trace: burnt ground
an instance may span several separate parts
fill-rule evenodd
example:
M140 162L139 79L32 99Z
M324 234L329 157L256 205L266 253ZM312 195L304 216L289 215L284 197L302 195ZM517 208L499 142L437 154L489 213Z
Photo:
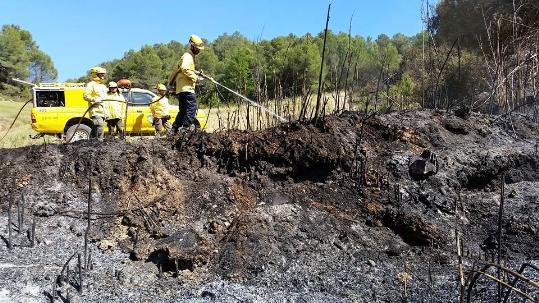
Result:
M354 112L325 118L319 124L296 122L261 131L190 132L172 140L144 140L133 142L79 142L67 145L46 145L0 150L0 236L0 302L50 302L56 288L58 302L368 302L453 302L458 300L456 234L462 239L464 271L468 272L491 259L497 247L496 235L502 180L505 185L502 248L503 265L515 271L523 262L539 266L539 182L538 125L515 117L510 125L476 114L465 120L452 115L427 111L411 111L363 118ZM62 268L71 255L80 253L83 261L87 219L87 200L91 196L90 228L87 235L89 264L82 274L82 292L78 293L77 255L68 264L61 279ZM475 302L495 302L496 285L481 278L470 294ZM12 200L12 250L8 250L8 203ZM520 283L519 287L537 300L539 292ZM524 274L538 281L539 272L529 269ZM25 217L19 229L17 202ZM32 221L35 225L35 246L30 245ZM512 302L520 302L518 295L512 295Z

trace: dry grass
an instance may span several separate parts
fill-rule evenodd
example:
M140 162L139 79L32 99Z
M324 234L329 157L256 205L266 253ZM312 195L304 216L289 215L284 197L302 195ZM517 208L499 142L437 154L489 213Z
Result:
M261 129L274 126L281 122L264 111L252 106L248 106L246 102L240 101L233 104L223 105L217 108L201 108L208 120L204 131L211 132L227 129L247 129L247 118L249 115L249 121L250 129ZM46 136L41 139L33 139L29 137L38 134L31 129L30 118L31 105L29 103L23 111L8 134L0 144L0 148L12 148L47 143L54 143L61 142L57 138L50 136ZM297 120L300 116L303 107L306 119L313 116L316 100L316 96L311 96L305 100L300 97L283 99L278 101L268 101L260 103L265 107L288 120ZM20 109L24 103L8 100L4 97L0 96L0 138L4 135L7 130ZM326 114L333 112L336 106L335 98L328 94L323 97L322 100ZM351 109L348 105L346 109Z
M12 128L0 144L0 148L13 148L30 145L41 144L44 142L51 142L55 140L52 137L40 139L33 139L29 138L37 133L31 129L30 115L31 109L31 104L28 104L21 113ZM24 103L20 102L6 101L5 99L0 101L0 138L2 138L15 118L18 112Z
M243 101L239 101L238 103L223 105L217 108L207 108L201 109L208 118L207 124L205 130L209 132L226 129L248 129L247 124L247 118L249 115L249 129L256 130L274 126L280 123L278 119L274 117L270 114L254 106L250 105ZM260 104L272 112L290 121L297 120L302 115L307 119L314 116L316 101L316 96L311 96L304 99L300 97L283 99L284 100L260 102ZM335 99L332 95L327 94L322 97L321 114L329 114L335 111L337 105ZM357 105L353 104L350 106L347 100L346 110L358 110ZM340 108L342 108L342 100L344 96L342 94Z

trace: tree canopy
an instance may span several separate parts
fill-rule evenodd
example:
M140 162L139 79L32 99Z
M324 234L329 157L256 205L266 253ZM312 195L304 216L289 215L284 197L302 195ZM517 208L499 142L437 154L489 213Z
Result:
M212 75L216 80L253 98L264 96L268 98L282 97L305 94L317 85L321 61L323 38L323 32L315 36L308 34L301 36L289 35L256 42L251 41L236 31L232 34L224 34L212 41L206 41L206 48L196 59L196 66L207 74ZM401 34L392 38L382 35L375 40L328 31L327 56L324 62L326 66L323 79L325 89L333 89L343 86L344 78L343 68L348 67L349 74L353 69L364 78L362 84L366 85L379 77L379 71L384 69L384 75L399 72L404 54L411 46L414 39ZM182 54L189 49L175 40L164 44L146 45L138 50L131 50L125 53L123 58L101 63L109 72L110 79L130 78L137 87L151 88L157 83L165 81ZM214 92L210 84L200 86L201 102L211 102ZM73 81L88 81L87 75Z
M442 0L434 7L429 8L425 21L427 29L411 37L399 33L391 37L383 34L374 38L329 31L299 36L291 34L266 40L251 41L238 32L222 34L213 41L205 40L206 48L196 59L196 67L220 82L254 99L276 99L309 94L318 86L319 67L323 64L322 89L337 98L344 92L358 103L374 98L376 102L384 98L386 108L408 108L412 106L439 107L443 104L447 108L467 103L475 106L480 95L490 92L491 98L505 104L527 98L536 93L537 65L537 42L539 38L539 6L532 0ZM5 25L0 34L0 93L14 95L21 92L20 86L15 86L8 81L12 76L35 82L55 80L57 73L51 58L40 50L28 32L15 25ZM138 87L151 89L158 83L164 83L182 55L189 47L175 40L170 42L143 46L137 50L127 50L121 58L94 64L104 66L109 72L109 80L128 78ZM203 103L228 102L234 97L225 91L219 91L207 80L198 86L199 101ZM323 37L327 37L325 57L322 62ZM71 81L84 82L89 80L87 74ZM507 83L510 75L513 82Z
M36 83L55 80L57 76L57 72L49 55L40 50L38 45L34 42L30 33L16 25L4 25L0 33L0 92L7 95L14 96L18 96L28 94L27 90L16 85L11 84L11 78L18 78Z

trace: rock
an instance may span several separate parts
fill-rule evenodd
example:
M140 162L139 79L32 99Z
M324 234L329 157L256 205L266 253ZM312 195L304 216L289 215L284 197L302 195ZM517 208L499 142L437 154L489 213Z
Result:
M202 239L196 232L190 229L185 229L177 232L168 237L158 240L155 245L156 249L165 251L169 252L171 256L195 256L199 254L200 247Z
M212 292L207 290L203 290L205 291L202 291L201 296L202 298L212 300L210 301L214 301L216 299L216 295Z
M376 265L376 263L372 260L368 260L368 262L367 262L371 267L375 267Z
M177 258L181 270L188 269L192 271L198 262L206 263L211 253L211 247L209 247L207 239L202 237L192 229L183 229L175 233L157 240L151 239L140 240L136 243L132 253L133 258L137 260L142 260L153 261L154 263L166 261L171 262Z
M451 117L446 119L443 125L445 129L449 131L454 134L463 135L468 135L469 131L468 127L464 121L455 117Z
M438 171L438 163L437 158L435 154L429 150L425 150L420 157L416 157L413 161L409 168L409 174L412 179L416 180L425 180L430 176L435 175Z
M389 256L400 256L404 250L402 246L394 245L390 245L385 251L385 253Z
M483 242L480 246L480 247L483 251L494 250L498 247L498 242L495 235L494 234L490 234Z
M433 246L437 247L448 242L447 235L436 223L429 222L422 217L416 214L412 214L404 212L397 212L395 213L387 213L384 219L385 225L392 229L395 233L399 235L406 244L413 246Z
M460 118L466 120L470 117L471 111L469 107L464 105L462 106L461 106L455 111L455 115Z

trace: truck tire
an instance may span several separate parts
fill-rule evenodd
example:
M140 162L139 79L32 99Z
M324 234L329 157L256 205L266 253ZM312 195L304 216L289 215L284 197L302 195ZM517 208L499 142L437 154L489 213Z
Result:
M65 139L66 139L66 142L73 142L81 140L86 140L90 139L92 131L90 127L86 125L82 124L79 125L78 130L76 124L68 128ZM77 132L75 133L76 128Z

